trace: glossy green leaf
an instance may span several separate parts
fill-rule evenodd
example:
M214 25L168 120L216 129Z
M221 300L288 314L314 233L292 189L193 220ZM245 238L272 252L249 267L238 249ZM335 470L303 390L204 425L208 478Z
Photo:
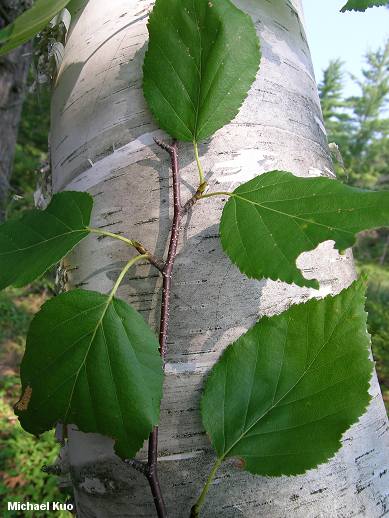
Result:
M36 435L54 427L57 422L77 425L83 432L97 432L115 439L115 450L122 457L133 457L158 421L163 379L162 361L158 349L158 341L142 316L124 301L91 291L75 290L59 296L47 302L33 320L27 338L26 352L21 367L23 395L15 408L24 429Z
M90 194L70 191L54 195L52 201L44 211L38 210L27 211L20 219L9 221L0 226L0 289L4 289L7 285L23 286L36 279L56 263L89 233L87 227L90 221L93 200Z
M265 317L227 349L213 369L207 381L201 405L204 426L220 459L235 457L243 459L245 469L253 473L269 476L291 475L300 474L325 462L339 449L341 436L363 413L370 399L368 388L373 365L369 358L369 339L366 329L366 314L364 310L364 285L359 280L339 295L294 306L282 314L269 318Z
M3 44L0 48L0 56L21 45L31 39L47 25L55 15L67 5L70 0L36 0L32 7L19 16L13 23L0 30L0 44Z
M228 0L156 0L148 25L150 37L149 44L144 63L144 94L150 108L160 127L166 130L174 138L184 141L199 141L208 137L235 117L256 75L260 59L259 44L254 25L250 17L237 8Z
M257 177L236 189L225 206L222 217L220 229L222 246L234 264L249 277L277 279L302 286L318 287L317 281L305 279L296 265L296 260L302 252L312 250L325 240L334 240L336 248L342 251L354 244L356 233L368 229L389 225L389 191L369 192L345 185L338 181L322 177L308 178L297 177L288 172L272 171Z
M388 0L349 0L346 4L341 10L341 12L350 11L354 10L355 11L364 11L369 8L379 6L384 6L388 4Z

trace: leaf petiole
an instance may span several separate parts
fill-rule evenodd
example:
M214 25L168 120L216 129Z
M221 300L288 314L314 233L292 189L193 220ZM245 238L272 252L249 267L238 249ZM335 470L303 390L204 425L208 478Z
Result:
M201 509L204 504L206 497L214 478L224 459L219 457L214 464L211 470L207 480L199 497L196 503L191 510L190 518L199 518Z
M149 258L148 254L142 254L144 255L139 255L134 257L130 259L122 270L111 291L109 295L107 306L109 305L116 293L124 277L129 269L138 261L143 259L148 260Z
M137 243L134 241L126 238L118 234L113 233L108 231L104 231L96 228L88 227L86 228L89 232L108 237L119 240L127 244L127 245L135 247Z
M151 254L142 244L135 240L131 240L120 235L111 232L98 229L90 227L86 227L89 232L119 240L130 246L134 247L138 252L138 253L147 257L147 260L161 272L163 271L164 266L163 262Z
M198 146L196 141L193 141L194 151L196 162L199 173L199 184L201 185L206 184L205 176L204 173L201 162L199 157Z
M234 197L235 195L234 193L223 191L219 191L215 192L203 194L198 198L200 199L207 198L215 196L227 196Z

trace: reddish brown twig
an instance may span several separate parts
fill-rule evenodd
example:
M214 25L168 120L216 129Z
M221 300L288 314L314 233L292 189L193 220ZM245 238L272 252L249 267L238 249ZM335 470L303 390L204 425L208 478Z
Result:
M168 152L171 158L171 164L173 184L173 201L174 211L167 259L164 267L162 271L163 279L162 297L159 340L160 348L160 352L164 365L166 360L168 331L170 311L170 302L173 266L176 256L182 214L179 171L177 148L176 141L170 146L158 140L154 141L163 149ZM159 518L163 518L167 516L162 494L159 483L157 471L158 441L158 427L154 427L149 439L148 456L148 478Z
M177 145L175 142L171 147L162 142L156 139L156 143L170 154L172 171L173 185L173 201L174 211L167 259L164 268L162 272L163 278L162 303L161 308L160 331L159 336L160 352L164 362L167 350L166 346L167 342L169 319L170 301L172 274L174 263L176 257L178 241L181 223L182 212L180 186L179 170L177 150Z
M205 192L208 186L207 182L204 182L199 185L197 190L195 194L187 201L182 209L182 213L183 215L187 213L197 202L197 201L201 199L202 196Z
M164 262L160 260L151 254L142 244L137 241L133 241L133 245L140 255L146 255L149 257L146 259L162 273L164 268Z
M155 139L156 144L169 153L171 160L171 164L173 184L173 201L174 211L170 237L169 247L166 262L163 264L152 256L149 260L153 264L161 271L163 278L162 298L159 336L160 352L164 366L167 352L167 339L168 335L172 273L177 251L177 248L183 210L181 203L179 168L176 141L171 146L159 140ZM149 483L157 512L158 518L167 518L167 513L159 481L157 468L158 452L158 428L156 425L150 435L148 446L148 457L147 464L134 459L125 461L138 471L144 474ZM145 252L141 244L137 248L139 253Z

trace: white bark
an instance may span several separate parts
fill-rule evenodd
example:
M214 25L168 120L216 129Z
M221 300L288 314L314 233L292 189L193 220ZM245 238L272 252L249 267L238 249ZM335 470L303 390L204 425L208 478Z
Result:
M88 190L95 198L94 224L139 240L159 257L165 252L169 229L169 158L151 142L154 132L158 131L146 107L141 91L141 69L147 38L146 23L152 0L90 0L73 23L53 101L52 147L54 189ZM160 429L160 478L171 518L187 516L214 459L199 419L199 398L205 375L227 344L240 335L262 315L278 313L309 297L338 292L355 278L350 252L341 258L329 242L298 260L307 277L319 275L321 292L273 282L257 282L244 278L222 253L218 238L218 224L224 202L213 197L197 206L185 224L175 269L168 360ZM262 172L273 169L289 170L298 175L329 174L331 167L313 71L303 25L300 1L237 0L236 4L251 14L260 34L263 56L260 72L237 118L199 147L211 190L229 190ZM219 473L204 509L204 517L339 517L364 516L370 518L382 517L388 510L388 423L376 379L372 385L373 400L366 414L345 435L342 448L332 461L302 476L278 479L254 477L228 464ZM142 477L112 455L112 440L71 430L68 453L80 517L150 517L155 515L148 485ZM108 292L129 251L115 242L89 237L70 258L73 284ZM137 266L120 289L120 295L134 305L156 329L158 325L160 295L158 274L151 267ZM198 181L191 146L180 144L184 198L190 196Z

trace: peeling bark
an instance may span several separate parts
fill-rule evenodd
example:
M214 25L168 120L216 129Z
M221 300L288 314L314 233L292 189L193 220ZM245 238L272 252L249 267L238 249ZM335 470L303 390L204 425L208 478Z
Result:
M164 136L153 121L142 97L142 65L147 39L146 21L153 0L90 0L74 19L53 98L52 153L54 190L87 190L95 197L94 224L141 241L156 257L166 255L172 211L168 156L153 143L154 136ZM351 251L340 257L329 241L298 259L306 277L318 276L321 287L319 291L268 281L258 282L243 277L222 252L218 237L218 224L224 203L219 198L200 201L186 217L179 242L172 289L171 322L160 428L159 473L170 518L187 517L214 460L199 417L199 399L204 377L226 346L264 315L273 315L309 298L338 292L355 278ZM286 169L300 176L331 174L331 164L313 70L303 24L300 0L270 2L266 0L236 0L236 4L252 16L261 38L263 54L261 70L237 118L199 147L210 190L231 190L260 173L273 169ZM371 388L373 399L365 415L345 434L340 452L328 463L302 476L276 479L259 478L241 471L230 462L222 468L210 492L203 516L297 518L366 516L377 518L389 512L388 423L376 377ZM79 518L155 517L151 494L143 476L114 457L111 440L94 434L84 434L69 426L67 453ZM127 256L126 248L105 239L99 241L93 236L86 239L69 259L71 283L105 292L110 289ZM161 279L152 267L137 265L120 289L118 294L136 307L158 332ZM183 203L195 193L198 179L191 145L179 144ZM137 458L146 458L145 448Z

